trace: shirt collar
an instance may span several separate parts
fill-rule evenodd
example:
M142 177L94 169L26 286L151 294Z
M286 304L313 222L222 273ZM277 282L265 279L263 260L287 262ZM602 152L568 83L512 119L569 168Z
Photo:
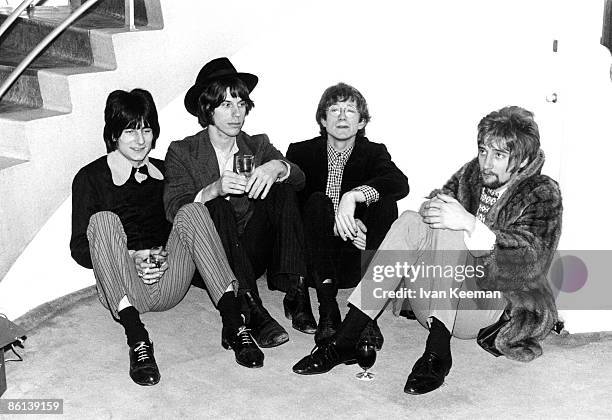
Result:
M125 184L131 175L133 166L117 149L107 155L107 163L111 171L113 183L117 186L121 186ZM164 177L160 170L152 164L147 156L140 166L147 166L147 169L150 176L158 180L163 180Z
M328 141L327 146L327 150L328 158L329 162L340 163L343 165L345 165L349 158L354 147L354 144L342 151L338 151L334 149L332 145Z
M235 138L231 149L229 153L229 154L233 154L232 155L238 152L239 150L236 140ZM224 154L224 152L220 149L216 147L212 141L211 140L211 145L212 145L214 149L217 154Z
M235 154L239 152L239 148L235 139L232 147L228 154L226 154L218 148L211 142L216 155L219 169L220 176L226 170L233 171L233 158L232 158Z

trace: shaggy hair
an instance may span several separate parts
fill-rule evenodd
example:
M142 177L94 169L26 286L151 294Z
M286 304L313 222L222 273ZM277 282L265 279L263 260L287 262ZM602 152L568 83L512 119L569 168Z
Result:
M324 92L319 102L316 113L316 121L320 128L320 132L322 136L327 136L326 128L322 125L321 120L325 120L328 108L338 102L351 101L355 101L360 117L360 122L365 121L366 125L370 120L370 116L365 98L363 96L356 88L344 83L339 83L327 88ZM357 136L365 136L365 126L357 132Z
M240 79L236 77L226 77L215 80L205 87L198 100L198 121L203 128L213 124L213 114L215 109L225 101L227 88L229 88L232 98L241 98L246 104L246 116L254 106L254 102L249 98L249 91L245 83Z
M534 161L538 154L540 147L540 141L538 125L533 118L533 113L523 108L516 106L509 106L490 113L481 120L478 125L478 136L477 138L479 147L484 145L491 146L495 145L500 148L509 151L510 155L509 161L507 169L513 172L519 170L519 165L527 158L527 165Z
M151 128L153 132L153 137L152 148L154 148L157 139L160 133L160 129L156 107L152 95L147 91L143 89L135 89L129 92L122 90L116 90L109 94L107 99L104 113L105 119L105 124L103 132L103 136L108 154L117 148L117 140L125 129L130 129Z

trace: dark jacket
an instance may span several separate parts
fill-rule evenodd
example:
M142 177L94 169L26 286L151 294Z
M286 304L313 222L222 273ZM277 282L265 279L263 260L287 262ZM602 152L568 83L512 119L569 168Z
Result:
M216 155L208 134L208 130L203 130L182 140L172 142L169 147L165 158L166 178L164 193L164 204L168 220L172 221L177 212L184 204L192 202L199 191L216 180L220 177ZM284 181L298 189L303 188L305 176L299 167L285 159L281 152L272 145L265 134L251 136L241 131L237 137L236 142L239 149L238 154L254 154L254 165L258 166L271 160L283 160L290 164L291 168L289 177Z
M485 290L500 290L509 303L511 320L499 333L495 344L508 358L521 361L529 361L541 355L542 351L539 342L548 335L558 317L553 293L547 280L547 275L561 234L562 214L561 194L557 182L540 173L544 162L544 155L541 150L538 157L525 168L516 178L509 182L507 189L486 215L485 224L497 235L493 252L477 261L486 267L486 275L478 280L478 285ZM441 191L454 197L472 214L476 215L482 186L478 162L475 158L455 173L442 189L431 192L430 197Z
M365 137L356 137L354 148L345 166L343 174L340 195L360 185L368 185L377 190L381 198L386 197L391 197L397 201L405 197L409 191L408 179L397 167L393 162L389 153L383 144L371 142ZM299 166L307 175L305 187L298 194L301 205L315 192L325 192L326 188L328 171L327 142L326 138L320 136L313 139L291 144L287 151L287 158Z
M120 186L114 185L106 154L80 169L73 180L72 189L72 231L70 243L71 255L76 262L86 268L92 268L92 263L87 235L87 231L91 216L97 212L108 211L115 213L120 218L127 240L128 249L139 250L166 244L172 226L165 219L162 199L163 181L150 177L142 183L137 183L133 178L133 173L126 183ZM164 174L164 162L153 158L149 158L151 163Z

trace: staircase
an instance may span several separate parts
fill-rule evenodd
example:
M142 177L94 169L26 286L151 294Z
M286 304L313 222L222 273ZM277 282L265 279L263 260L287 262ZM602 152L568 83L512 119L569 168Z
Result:
M69 195L71 181L75 173L83 164L104 153L101 135L103 103L109 90L105 86L103 95L97 93L98 87L112 84L111 72L117 68L115 53L115 37L133 36L125 21L125 0L101 0L56 39L31 65L19 78L0 101L0 281L11 265L47 219ZM20 17L0 40L0 82L6 79L12 71L35 46L85 0L71 0L68 7L35 7L28 11L28 15ZM158 0L134 0L135 37L141 38L145 32L162 28L161 9ZM0 14L1 24L8 16ZM130 88L123 85L114 88ZM93 108L97 113L91 116Z

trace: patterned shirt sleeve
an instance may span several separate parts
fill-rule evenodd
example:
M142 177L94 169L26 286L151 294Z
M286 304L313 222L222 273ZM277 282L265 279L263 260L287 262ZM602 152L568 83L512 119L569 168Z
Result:
M378 201L380 197L379 192L374 188L370 186L366 185L360 185L362 186L355 187L354 190L361 191L364 195L366 199L365 203L366 203L367 206Z

